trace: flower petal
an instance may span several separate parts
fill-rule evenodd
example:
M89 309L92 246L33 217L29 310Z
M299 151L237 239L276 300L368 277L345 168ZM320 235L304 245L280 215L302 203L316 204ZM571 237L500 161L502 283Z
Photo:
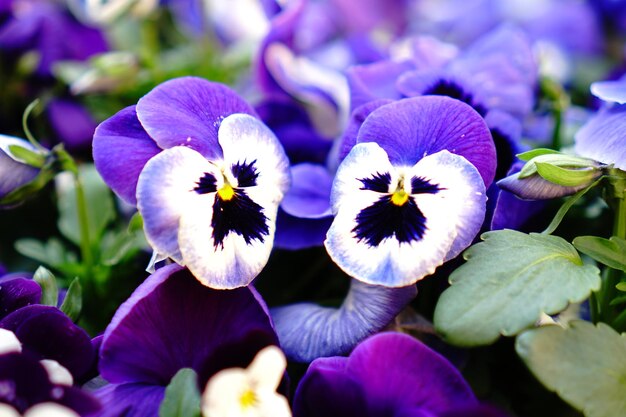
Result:
M588 186L587 182L578 186L562 186L548 181L538 175L534 175L519 180L519 173L515 173L502 179L497 182L497 186L506 191L513 194L522 199L529 200L539 200L552 199L561 197L571 195Z
M130 383L128 384L110 384L98 390L94 391L94 395L102 402L103 406L102 410L96 417L117 417L121 416L130 417L153 417L158 415L160 406L165 394L165 386L160 386Z
M331 216L330 199L330 195L333 178L325 166L313 164L304 163L293 166L291 170L293 184L281 204L281 208L287 213L296 217L310 219L316 219Z
M268 315L257 292L250 287L227 291L217 291L201 285L189 272L174 264L159 269L144 282L118 310L106 330L101 349L100 370L103 377L113 383L140 382L165 386L180 368L191 367L198 372L205 371L207 366L245 367L260 348L259 343L250 343L252 335L257 341L264 334L264 346L277 343ZM234 359L223 354L234 351L239 353Z
M486 186L490 184L494 178L496 166L496 151L489 131L482 117L469 106L457 100L441 96L424 96L400 100L378 108L368 116L359 131L357 143L376 142L385 150L392 164L399 166L412 166L424 156L444 150L462 156L475 166L481 174Z
M282 348L289 359L299 362L309 362L317 358L344 354L348 352L359 342L388 325L395 317L415 296L417 291L414 285L401 288L390 288L365 284L356 280L351 280L350 290L340 308L323 307L312 303L302 303L273 308L271 312Z
M581 128L575 135L575 150L579 155L590 158L608 164L614 164L617 169L626 170L626 136L624 133L626 130L626 119L624 115L626 112L626 105L618 105L601 111Z
M201 194L195 191L205 174L209 174L217 181L216 185L219 189L223 183L223 177L218 168L209 162L196 151L186 147L179 146L166 150L149 160L141 172L137 185L137 206L143 218L145 231L147 240L156 251L171 257L179 263L183 262L180 252L178 239L180 219L184 212L191 210L200 206L205 207L207 201L212 202L215 193ZM210 211L205 211L202 215L210 220Z
M21 139L2 135L0 135L0 198L1 198L20 187L26 184L35 178L40 170L16 160L12 156L7 153L9 146L16 145L30 150L34 147L27 142Z
M593 95L604 101L611 102L615 102L621 104L626 104L626 80L619 80L617 81L600 81L592 83L590 87L590 90Z
M135 106L131 106L122 110L99 125L95 132L93 140L93 156L96 168L109 187L126 202L133 205L137 204L136 195L137 183L140 173L149 159L158 154L161 150L145 131L139 122L135 110Z
M38 283L31 279L19 277L11 278L3 276L0 280L0 320L8 314L22 307L32 304L37 304L40 302L42 291Z
M56 308L42 305L30 305L17 310L3 318L0 322L0 327L13 331L23 345L23 349L37 354L42 359L53 359L70 371L74 378L78 380L90 369L95 357L95 353L89 337L86 332L76 325L64 314Z
M486 198L484 185L476 169L462 157L443 151L425 157L411 168L406 168L402 174L386 160L386 153L376 143L356 145L339 168L333 187L332 202L336 217L327 235L326 247L331 258L349 275L369 284L402 287L412 284L431 273L445 261L453 258L469 245L479 230L484 219ZM366 180L386 177L386 186L396 185L403 174L412 183L410 195L405 203L397 205L390 200L393 190L373 190L366 185Z
M181 77L164 82L140 99L137 105L137 116L148 134L152 137L161 148L165 149L177 146L185 146L190 147L209 159L221 158L221 150L217 143L219 126L224 118L235 113L255 114L253 108L228 87L196 77Z
M75 101L64 99L54 99L49 102L47 109L49 120L52 127L61 140L67 148L72 150L88 148L91 144L97 124L87 109Z
M274 241L274 246L278 248L292 250L297 250L319 246L323 246L326 234L333 220L332 216L316 219L305 219L292 216L279 209L276 222L276 229Z

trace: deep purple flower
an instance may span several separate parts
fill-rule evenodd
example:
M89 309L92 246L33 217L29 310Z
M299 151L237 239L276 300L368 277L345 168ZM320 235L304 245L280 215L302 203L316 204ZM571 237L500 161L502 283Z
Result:
M602 109L582 127L575 135L575 150L579 155L596 160L605 164L611 164L622 170L626 170L626 134L624 134L626 126L626 105L621 104Z
M47 108L47 115L51 126L58 137L64 144L67 149L72 151L81 150L91 146L91 141L95 130L98 125L87 109L76 101L69 98L59 98L49 101Z
M36 73L41 76L50 76L53 64L62 60L84 60L95 54L104 52L108 49L106 41L102 33L96 29L88 27L77 21L61 3L37 0L11 0L9 17L0 26L0 50L19 53L35 51L39 54L39 62Z
M294 399L294 417L347 417L351 416L368 417L400 416L413 417L439 417L457 415L472 415L461 413L454 414L453 410L470 410L479 406L470 388L461 375L447 360L412 337L398 333L382 333L369 338L356 347L349 357L335 357L318 359L313 362L297 388Z
M137 105L124 109L100 125L94 136L94 161L105 182L126 202L136 204L143 217L147 239L156 251L188 267L201 282L215 288L234 288L249 284L265 265L272 247L277 208L289 185L288 161L277 138L255 115L254 109L228 87L198 78L186 77L165 82L140 99Z
M144 282L118 310L105 332L100 353L100 370L102 377L112 383L95 392L105 405L101 417L134 416L156 416L164 394L165 388L179 369L187 367L193 368L199 375L200 391L212 375L225 368L240 367L245 368L261 348L278 343L267 310L261 298L252 287L248 287L225 291L214 290L200 284L187 270L172 264L159 269Z

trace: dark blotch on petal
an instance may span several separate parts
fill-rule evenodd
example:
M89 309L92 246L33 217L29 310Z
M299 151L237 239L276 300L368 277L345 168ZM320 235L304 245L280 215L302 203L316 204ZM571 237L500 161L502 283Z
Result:
M223 200L216 194L213 208L213 215L211 224L213 231L214 247L217 249L220 245L223 249L223 242L229 233L233 232L243 237L248 245L254 238L263 242L263 236L269 235L269 229L267 224L268 218L264 215L262 207L247 196L245 192L240 189L236 189L233 197L229 200Z
M496 149L497 157L496 180L506 177L508 172L516 158L515 157L516 151L513 147L512 142L505 134L498 129L491 129L490 131L492 135Z
M359 189L373 191L381 193L388 193L391 180L390 173L385 173L381 174L377 172L370 178L359 179L364 186Z
M217 191L216 180L215 176L210 173L206 173L198 180L196 189L194 187L194 191L199 194L205 194L215 192Z
M416 241L422 238L426 229L425 222L427 220L411 196L404 205L399 206L391 202L391 196L383 196L376 202L370 206L364 209L358 214L356 219L357 225L352 231L359 242L363 240L370 246L378 246L382 241L395 235L396 239L401 243L406 242Z
M462 87L455 82L450 80L442 79L436 83L425 91L424 91L423 95L438 95L451 97L467 104L474 108L480 115L484 117L488 110L480 104L475 102L472 94L468 92Z
M443 189L437 184L432 184L427 180L421 177L413 177L411 180L411 194L435 194Z
M243 162L238 162L235 164L233 164L231 169L233 174L237 179L239 187L248 187L255 186L259 174L254 166L256 162L256 160L249 163Z

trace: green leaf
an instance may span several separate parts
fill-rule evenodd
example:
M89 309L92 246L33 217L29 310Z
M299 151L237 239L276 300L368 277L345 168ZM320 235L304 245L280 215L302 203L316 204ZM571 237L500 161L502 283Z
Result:
M33 279L41 286L42 292L41 304L56 307L58 300L58 289L55 276L49 270L42 266L41 266L35 271Z
M115 209L111 192L101 178L93 165L82 165L80 169L80 176L85 192L89 228L89 236L91 244L97 244L107 226L115 217ZM68 172L57 177L58 208L60 215L58 226L62 234L75 244L80 246L80 230L76 202L76 190L73 177Z
M60 310L66 314L72 321L76 322L80 315L82 308L82 288L78 278L74 278L70 285L68 289L64 300L60 308Z
M533 233L529 235L514 230L503 230L484 233L481 237L484 241L473 246L464 253L466 263L454 271L450 277L451 287L444 291L437 304L434 316L434 323L437 330L451 344L467 346L484 345L494 342L500 335L514 335L531 326L539 319L542 313L553 314L563 311L569 303L580 302L599 289L601 282L598 268L590 265L584 265L574 247L560 237Z
M609 267L626 272L626 240L618 237L614 236L609 239L593 236L580 236L573 240L574 246L581 252L589 256L595 260Z
M616 285L616 289L620 290L618 291L626 292L626 282L621 282Z
M561 186L574 187L589 183L601 174L600 170L594 167L577 169L569 169L550 164L537 162L536 166L538 174L543 178L548 181Z
M544 154L536 156L527 162L520 171L518 178L522 179L528 177L537 173L537 164L542 163L559 167L572 168L579 168L577 169L597 167L598 163L591 159L558 153L554 154Z
M547 326L527 331L518 336L516 343L516 351L539 381L574 407L580 410L588 417L609 417L626 416L626 340L626 336L619 334L603 323L598 323L597 327L588 322L576 321L570 323L570 327L566 329L559 326Z
M524 152L516 155L518 159L522 160L523 161L528 161L538 156L548 154L560 154L560 152L552 149L542 148L539 148Z
M194 370L189 368L183 368L173 377L165 392L165 397L159 409L159 417L201 417L200 393L197 386L197 376Z
M17 145L9 145L8 148L9 151L15 159L28 165L38 168L42 168L46 163L46 155Z

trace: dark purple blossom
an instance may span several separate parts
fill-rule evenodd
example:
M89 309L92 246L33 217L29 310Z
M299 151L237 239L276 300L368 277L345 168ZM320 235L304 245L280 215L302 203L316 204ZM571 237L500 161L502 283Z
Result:
M156 416L166 388L178 370L186 367L193 368L199 375L198 383L201 390L212 375L225 368L240 367L245 368L261 348L278 343L265 304L255 290L249 287L226 291L213 290L200 284L188 271L176 265L168 265L158 270L145 281L118 310L105 332L100 352L100 370L102 377L111 383L95 393L105 405L101 417L134 416Z
M488 407L480 406L469 386L458 371L443 357L412 337L398 333L382 333L369 338L356 347L349 357L335 357L318 359L313 362L297 388L294 400L294 417L348 417L353 416L368 417L406 416L419 417L468 416L472 415L491 416L503 416Z

